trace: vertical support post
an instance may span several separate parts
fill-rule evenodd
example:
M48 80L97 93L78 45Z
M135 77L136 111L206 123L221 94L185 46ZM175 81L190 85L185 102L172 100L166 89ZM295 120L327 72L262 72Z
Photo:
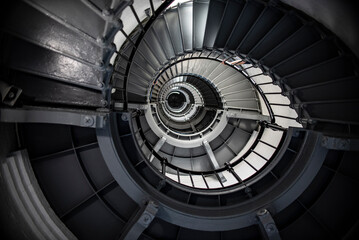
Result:
M166 142L166 138L163 136L162 138L158 140L158 141L153 148L154 153L155 152L158 152L164 144ZM151 154L149 161L152 162L154 158L154 156L155 155Z
M162 170L161 170L163 175L165 175L166 172L167 160L165 157L161 162L161 164Z
M154 7L153 0L149 0L152 13L151 15L154 16L155 15L155 11Z

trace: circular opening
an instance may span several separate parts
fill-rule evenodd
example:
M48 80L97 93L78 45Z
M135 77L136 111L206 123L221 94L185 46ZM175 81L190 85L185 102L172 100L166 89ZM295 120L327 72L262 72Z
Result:
M199 58L194 61L190 59L180 60L162 71L158 77L159 81L154 81L150 92L147 93L148 107L143 112L144 116L136 116L134 129L143 129L149 126L148 134L143 133L138 140L147 162L153 169L155 174L163 175L172 181L171 185L196 193L211 190L205 194L213 194L236 191L243 188L248 183L252 183L252 179L257 179L263 177L262 172L276 156L276 150L284 135L282 131L274 133L263 122L271 122L271 107L267 104L262 104L265 99L259 90L253 84L253 80L245 76L252 76L252 72L244 72L229 63L223 64L218 60L203 58ZM177 69L177 76L169 78L172 67ZM265 142L269 135L273 136L273 142ZM217 71L208 71L208 66L214 67ZM267 144L270 148L264 147L263 144ZM253 72L261 71L256 68ZM259 74L256 78L263 78ZM183 69L182 65L188 66Z
M183 93L176 91L170 93L167 99L168 103L169 106L174 109L178 109L182 107L184 104L186 100L185 95Z

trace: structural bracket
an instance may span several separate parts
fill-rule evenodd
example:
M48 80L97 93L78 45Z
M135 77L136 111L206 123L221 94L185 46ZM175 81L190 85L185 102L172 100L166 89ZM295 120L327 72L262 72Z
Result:
M281 238L279 234L279 232L273 219L270 213L267 209L262 209L257 212L257 217L259 220L259 225L264 239L269 240L280 240Z
M150 201L145 205L136 213L132 216L125 226L124 230L120 236L120 240L133 240L138 239L142 232L148 227L155 217L158 211L158 206L152 201Z
M270 117L268 116L263 115L257 112L250 111L246 110L228 109L226 112L227 117L229 118L248 119L252 120L265 121L270 122Z
M211 164L212 165L214 169L216 169L220 168L220 167L217 160L216 159L214 154L208 142L209 141L205 141L207 140L203 141L203 145L207 154L208 154ZM224 177L223 173L219 172L218 175L222 183L226 182L228 180Z
M0 81L0 92L1 102L7 105L12 106L14 105L21 94L23 90L12 85L10 85L2 81Z
M166 142L166 138L163 136L162 138L158 140L158 141L153 148L154 153L155 152L158 152L164 144ZM151 162L152 162L155 156L152 153L149 160Z
M274 124L267 121L264 121L262 122L264 126L271 129L275 131L286 131L286 128L284 128L280 126L279 125L274 123Z
M31 123L40 123L61 124L92 128L103 128L106 122L107 117L108 113L102 113L91 111L71 111L63 109L37 108L23 108L19 109L1 108L0 111L0 122L8 122Z
M132 103L128 103L127 106L128 109L137 110L143 110L147 109L149 105L147 104ZM120 102L115 102L114 105L114 110L118 110L122 111L124 108L124 103Z

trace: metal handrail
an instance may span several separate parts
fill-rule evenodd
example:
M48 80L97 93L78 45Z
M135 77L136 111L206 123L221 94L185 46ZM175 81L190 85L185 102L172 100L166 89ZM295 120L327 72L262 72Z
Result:
M223 167L209 171L197 171L185 169L179 167L172 164L168 162L168 160L156 152L148 141L145 141L144 143L154 157L161 163L162 169L164 169L167 167L171 168L173 171L177 172L177 176L185 175L192 176L192 175L199 176L215 176L223 172L228 171L237 178L231 170L234 167L244 160L249 154L253 152L252 149L254 149L260 141L261 136L263 133L265 128L269 128L277 130L286 132L288 129L280 128L276 128L275 125L265 122L261 122L262 127L259 132L258 136L248 151L239 159L231 163L227 162ZM139 114L133 117L135 118L135 121L132 121L132 125L135 122L138 128L138 132L143 139L145 139L145 134L141 125ZM277 150L280 149L286 137L284 133L279 144L276 148L276 150L273 154L270 159L266 160L269 162L276 157L278 151ZM266 168L263 167L250 177L235 184L229 186L227 187L231 187L245 184L245 182L258 174L262 170ZM169 178L164 174L167 172L157 172L167 179L175 182L171 178ZM154 167L149 161L145 161L149 167L154 168ZM217 179L223 188L222 183L218 177L214 178ZM192 188L196 188L193 184ZM153 170L156 172L158 171L155 169ZM180 182L176 182L182 185Z

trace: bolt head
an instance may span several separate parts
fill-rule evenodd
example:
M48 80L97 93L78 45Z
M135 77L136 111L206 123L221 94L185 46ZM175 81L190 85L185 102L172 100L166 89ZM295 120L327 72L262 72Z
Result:
M114 68L112 64L108 64L106 68L106 72L112 72Z
M339 143L339 147L340 149L344 149L348 146L346 145L349 145L348 141L344 140L341 140Z
M322 145L325 146L328 144L328 137L323 137L321 143L322 141Z
M106 105L107 107L107 101L103 99L101 101L101 105L105 107Z
M106 16L110 16L112 12L111 9L104 9L102 12L103 15Z
M7 96L9 100L10 98L10 100L13 99L15 97L15 93L11 91L12 92L9 92Z
M126 114L122 114L121 117L122 120L124 121L128 121L128 116Z
M85 116L84 119L84 125L87 126L92 126L94 124L94 120L93 117L89 116Z
M96 66L100 68L101 69L102 69L106 66L105 65L103 61L98 61L97 63L96 61Z
M266 214L267 212L267 210L266 209L262 209L258 211L258 215L262 216Z
M115 20L113 24L116 25L114 26L120 29L123 28L123 24L121 20L119 18L116 22Z
M274 232L276 228L274 224L272 223L270 223L266 225L266 231L269 232Z
M105 38L103 37L98 37L96 40L98 43L103 44L105 43Z
M148 224L152 219L152 218L149 214L145 213L142 217L142 219L143 223Z

